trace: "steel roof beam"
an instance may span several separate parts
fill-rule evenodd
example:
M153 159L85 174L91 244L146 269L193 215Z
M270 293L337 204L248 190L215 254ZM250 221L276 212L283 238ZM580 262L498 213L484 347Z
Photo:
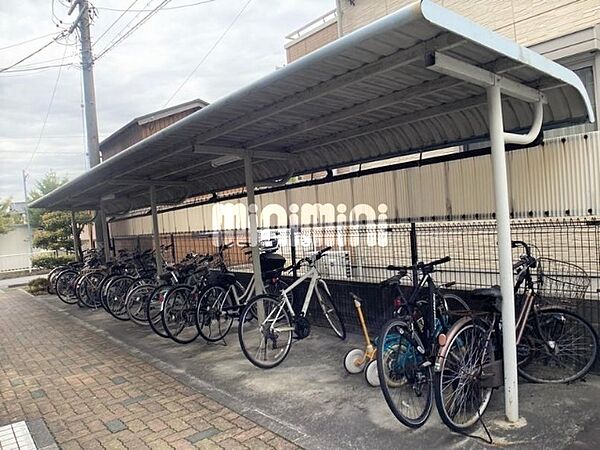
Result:
M222 156L232 155L233 156L237 156L243 158L248 155L252 158L279 160L288 160L291 156L286 153L274 151L254 151L243 148L235 148L223 146L209 145L192 145L192 153Z
M114 180L111 180L107 183L112 185L133 186L176 186L174 187L180 186L184 187L189 185L189 182L186 180L179 180L157 179L133 178L119 178Z
M464 43L464 38L447 33L435 37L407 49L400 50L390 55L382 57L378 61L371 63L366 63L356 69L352 70L282 99L262 108L214 128L197 136L198 142L206 142L230 132L250 125L256 122L301 104L303 104L329 94L333 91L363 80L371 76L411 64L422 58L423 54L440 49L448 49Z
M527 102L532 103L540 101L546 102L545 95L540 91L513 80L455 58L446 55L437 51L426 56L426 67L433 71L485 88L498 84L502 93Z

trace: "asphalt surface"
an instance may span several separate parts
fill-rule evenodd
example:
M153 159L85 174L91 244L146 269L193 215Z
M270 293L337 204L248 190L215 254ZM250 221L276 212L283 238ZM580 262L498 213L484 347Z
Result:
M314 327L310 337L294 344L288 357L281 366L267 371L256 368L245 359L240 349L235 330L227 337L226 344L208 344L199 340L188 345L181 345L155 335L150 329L115 320L103 311L93 311L63 304L56 297L44 296L30 299L85 326L97 333L99 339L106 339L202 391L206 395L246 416L300 446L311 449L386 449L477 448L503 447L535 449L599 448L600 430L597 424L600 417L600 376L589 375L586 380L569 385L536 385L523 382L519 386L521 422L511 427L503 419L503 390L496 391L484 420L493 438L493 445L488 444L477 438L453 434L442 424L435 411L424 427L410 431L397 421L388 409L378 388L369 387L362 375L348 375L343 367L343 357L349 349L361 346L360 336L350 335L345 342L335 338L327 330ZM487 436L480 426L473 434L482 437Z

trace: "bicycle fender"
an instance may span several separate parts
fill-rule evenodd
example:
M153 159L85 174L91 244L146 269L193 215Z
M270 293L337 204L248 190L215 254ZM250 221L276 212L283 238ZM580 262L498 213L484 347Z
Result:
M441 368L442 363L446 358L449 347L448 343L450 343L459 330L463 328L468 322L473 320L473 318L469 316L466 316L459 319L450 329L446 335L446 341L444 345L439 347L437 356L435 360L434 371L439 372Z

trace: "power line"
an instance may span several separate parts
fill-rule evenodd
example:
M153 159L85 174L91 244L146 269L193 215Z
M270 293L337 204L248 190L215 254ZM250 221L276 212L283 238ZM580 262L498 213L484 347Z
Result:
M226 29L223 32L208 51L202 58L200 61L187 77L183 81L163 106L163 108L167 106L184 86L191 78L199 68L215 49L218 45L231 29L252 1L253 0L248 0L243 6Z
M44 35L33 38L20 42L3 47L0 47L0 51L12 48L19 46L45 38L49 36L52 36L56 34L54 31L53 33L49 33Z
M26 171L29 167L33 159L39 148L46 126L49 115L52 107L56 92L58 86L62 71L62 67L60 67L57 76L52 93L49 105L48 106L40 134L34 150L30 158L28 163L25 168ZM66 58L67 48L69 47L65 47L63 58Z
M203 4L214 2L216 0L205 0L189 4L174 6L162 8L162 11L174 10L191 7ZM125 12L123 13L132 12L130 13L137 12L146 12L153 11L150 9L143 9L133 10L129 8L125 10L121 9L106 7L95 7L99 10L104 10L118 12Z
M60 68L70 66L74 66L74 64L73 63L69 63L63 64L65 63L61 64L58 64L50 65L35 67L21 69L17 69L8 71L0 71L2 73L8 74L17 73L32 72L37 71L54 68Z
M116 20L112 22L110 26L96 39L93 45L93 46L97 44L97 42L101 40L119 21L127 12L129 12L138 0L133 0L133 1L126 10L123 10L123 11Z
M57 40L65 35L65 32L63 31L56 36L49 42L40 48L36 50L28 55L24 57L15 63L7 67L0 69L0 73L4 72L16 66L26 60L34 56L57 41Z
M109 51L125 40L147 21L159 11L163 7L172 0L163 0L160 4L153 9L145 16L138 22L121 36L119 36L105 47L95 59L97 60L105 55ZM121 32L125 30L139 15L139 12L121 31ZM151 3L152 0L150 0L146 6Z

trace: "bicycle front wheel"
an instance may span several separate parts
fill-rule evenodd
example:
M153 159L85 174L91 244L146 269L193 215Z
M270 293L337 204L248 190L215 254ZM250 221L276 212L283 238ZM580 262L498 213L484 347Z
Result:
M129 290L126 299L126 309L128 315L133 322L139 325L145 326L149 325L147 314L147 303L156 287L155 285L149 284L143 284Z
M169 292L173 287L169 285L162 285L155 288L146 303L146 316L151 329L158 335L164 338L170 338L163 326L162 319L162 312L165 300Z
M330 295L322 282L321 282L316 285L315 292L317 300L322 310L324 315L337 337L344 340L346 336L346 332L344 324L334 304Z
M195 322L196 305L197 293L192 286L184 285L180 285L169 291L165 299L164 306L161 314L163 327L170 338L176 342L182 344L187 344L193 342L199 335Z
M545 308L531 314L518 347L519 359L519 374L529 381L540 383L568 383L584 377L590 370L596 360L598 352L598 338L596 332L588 322L576 313L562 308Z
M454 334L451 329L448 334L452 336L447 344L447 353L441 358L441 365L435 376L435 391L436 407L443 422L453 431L460 432L473 426L483 415L489 403L493 388L484 386L483 380L487 375L485 371L492 359L492 346L488 337L488 331L483 324L472 320L465 322L457 322L458 331Z
M230 292L227 287L216 285L209 285L203 291L198 302L196 313L196 324L198 331L202 338L209 342L216 342L223 339L229 332L233 324L233 314L239 312L235 308Z
M393 319L383 326L378 342L377 355L377 369L380 386L387 404L394 415L401 423L412 428L418 428L426 422L432 410L432 373L431 364L426 358L423 352L424 347L418 335L409 330L405 322L397 319Z
M285 305L279 299L266 295L259 295L250 299L244 308L239 318L238 335L241 349L248 360L257 367L265 369L273 368L282 363L287 356L291 348L294 329L290 315Z
M55 289L58 296L60 300L67 304L73 305L77 303L78 301L75 290L75 284L79 277L79 273L74 270L64 270L57 276L56 280Z

